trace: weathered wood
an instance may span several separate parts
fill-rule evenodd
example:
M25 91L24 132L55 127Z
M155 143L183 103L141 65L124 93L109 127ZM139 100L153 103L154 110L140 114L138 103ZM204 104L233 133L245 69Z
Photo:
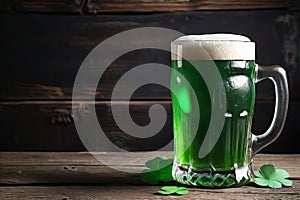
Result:
M142 0L132 0L127 3L118 0L114 1L92 0L87 3L86 7L89 13L94 13L94 14L106 12L169 12L180 11L203 10L228 10L261 9L284 8L299 7L299 2L290 0L286 1L282 0L256 0L252 1L242 0L231 0L227 1L209 0L198 0L194 1L180 0Z
M73 117L88 117L91 113L91 107L95 105L85 102L74 103L76 112L72 113L72 102L56 101L44 101L38 102L34 101L28 102L1 102L0 122L1 132L6 134L0 134L1 150L8 150L13 151L22 149L26 151L36 150L51 151L68 151L67 149L74 151L84 151L85 149L81 142L74 126ZM96 111L100 125L105 133L112 143L122 148L130 151L159 149L172 141L173 135L171 130L172 126L171 109L171 101L133 101L130 105L130 111L132 119L140 126L146 125L151 121L148 114L150 106L159 103L164 107L167 113L167 121L160 131L154 136L145 139L131 136L130 133L126 134L117 126L112 115L111 106L111 101L96 102ZM99 144L99 150L108 151L112 150ZM123 103L119 102L118 106L127 106Z
M0 2L0 12L9 12L13 13L18 12L45 12L64 13L73 13L82 14L83 12L83 7L85 3L85 0L39 0L35 1L29 0L5 0Z
M162 186L147 186L140 181L139 173L127 173L112 169L106 166L97 160L87 152L78 152L74 153L68 152L1 152L0 157L0 185L1 183L0 192L2 199L76 199L159 199L170 198L174 199L181 198L180 196L157 196L153 194ZM280 189L263 188L252 185L234 188L220 189L213 190L213 189L190 187L188 195L184 196L185 199L223 199L225 194L227 199L296 199L300 197L300 174L299 170L300 164L300 154L295 154L291 155L285 154L280 155L268 154L259 154L254 157L254 167L256 171L261 165L266 163L273 164L277 167L286 169L290 174L293 181L293 186ZM143 169L145 161L153 158L156 156L169 157L173 157L173 152L169 151L157 151L153 152L137 152L132 154L111 152L94 152L95 155L101 156L102 159L110 159L113 165L131 172L137 172ZM178 183L172 182L168 184L176 185Z
M226 1L210 0L198 0L194 1L180 0L129 0L131 1L115 0L111 1L107 0L66 0L62 1L52 0L41 0L37 1L23 0L17 0L15 1L1 1L0 7L0 11L5 12L28 12L71 13L79 13L83 14L84 12L89 13L120 12L169 12L180 11L203 10L233 10L256 9L292 8L299 7L299 2L295 0L257 0L253 1L241 0L230 0Z
M146 161L157 156L168 158L173 157L173 151L144 151L142 152L132 152L128 153L116 152L0 152L0 161L2 166L63 166L67 165L72 166L105 166L94 157L95 156L107 160L108 158L113 165L123 166L142 167ZM270 160L273 155L266 154L261 154L260 156L266 157ZM295 157L285 154L288 155L284 160L292 159ZM39 160L43 160L43 162L39 162Z
M173 152L169 151L155 151L153 152L137 152L133 153L109 152L93 152L102 162L110 163L111 168L100 162L94 157L87 152L5 152L1 152L1 165L0 170L1 174L0 181L1 184L74 184L124 184L129 185L136 184L140 185L143 184L138 174L144 169L144 162L157 156L169 158L173 158ZM254 157L254 169L257 170L262 164L273 164L277 167L287 170L293 180L300 180L300 175L299 169L300 165L300 154L284 154L280 155L268 154L259 154Z
M269 200L280 199L285 200L289 199L292 200L299 199L300 195L299 194L300 180L294 180L294 187L278 189L262 188L247 186L237 188L221 189L215 189L189 188L189 194L182 196L170 195L172 196L165 196L155 195L154 193L159 190L161 186L111 186L107 187L99 186L25 186L0 187L1 196L5 199L10 200L17 199L21 200L38 199L51 199L66 200L70 199L75 200L84 200L88 199L99 200L116 200L131 199L135 200L144 199L188 199L207 200L236 199L251 200L255 199L260 200Z
M295 10L261 10L259 11L225 11L181 12L146 15L99 15L95 16L57 15L25 15L21 14L15 15L8 15L2 14L0 18L1 28L0 34L1 44L0 54L2 54L0 76L0 101L13 100L43 100L51 99L70 100L72 96L72 89L77 72L84 59L95 46L111 36L126 30L134 28L151 26L168 28L176 30L186 34L197 34L221 32L244 34L250 37L256 44L257 62L264 65L280 64L286 69L289 77L290 100L300 100L300 91L298 87L300 83L299 56L299 12ZM131 52L124 55L111 64L100 80L96 94L97 100L109 99L116 83L124 73L136 66L147 63L161 63L170 66L170 53L151 49L143 49L138 51ZM170 92L161 86L155 85L148 85L141 88L133 94L133 99L170 99ZM266 81L259 84L257 92L258 99L265 100L271 100L274 94L271 82ZM85 87L79 88L82 92L82 100L92 93L88 82ZM126 90L126 84L122 89ZM106 59L100 56L99 59ZM223 3L228 1L219 1ZM170 79L169 75L166 80Z
M0 140L0 149L3 151L86 151L78 135L73 122L72 105L71 101L23 101L19 102L0 102L0 125L1 129ZM118 128L111 113L111 106L109 101L96 102L96 111L100 117L98 119L101 126L106 134L112 142L114 144L129 151L146 150L156 150L161 148L173 140L172 125L172 118L171 101L132 101L130 104L130 113L132 118L137 124L142 126L146 125L150 122L149 113L150 106L157 104L161 104L165 109L167 113L167 119L164 127L154 136L146 139L134 137ZM261 152L276 153L300 153L298 142L298 134L300 131L298 124L298 116L300 109L300 102L290 102L287 121L281 136L273 143ZM270 124L273 115L274 105L270 102L256 102L252 132L260 134L267 130ZM76 112L75 115L80 113L88 116L92 105L88 102L77 102ZM107 146L102 151L112 151ZM171 146L167 148L171 150Z

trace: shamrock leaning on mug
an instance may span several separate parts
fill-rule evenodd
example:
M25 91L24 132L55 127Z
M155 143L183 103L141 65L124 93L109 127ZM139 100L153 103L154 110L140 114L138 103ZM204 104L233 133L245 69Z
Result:
M281 132L285 121L288 105L288 88L285 70L279 66L263 67L255 63L255 43L245 36L229 34L211 34L207 35L194 35L182 36L171 43L172 59L171 93L172 99L175 148L175 155L172 173L175 180L184 184L214 187L223 187L246 184L253 179L252 160L254 155L260 150L275 140ZM264 134L252 134L251 130L255 99L255 83L265 79L271 79L275 85L276 97L274 117L270 127Z

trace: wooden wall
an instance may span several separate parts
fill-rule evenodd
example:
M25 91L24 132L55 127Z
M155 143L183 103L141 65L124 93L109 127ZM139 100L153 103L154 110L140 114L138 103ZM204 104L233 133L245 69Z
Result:
M120 32L132 28L153 26L168 28L188 34L197 34L219 32L229 32L246 35L256 42L257 62L263 65L279 64L283 66L288 73L290 93L290 105L286 125L282 134L276 142L266 148L262 152L283 153L300 153L297 136L300 132L299 119L297 115L300 111L300 50L300 20L299 1L264 0L249 2L244 0L218 1L211 0L199 1L186 1L182 0L166 1L148 1L130 0L125 3L121 1L85 0L73 0L56 1L52 0L34 1L0 1L0 36L1 44L0 53L1 57L0 66L0 150L5 151L81 151L85 150L77 134L73 121L71 97L73 84L78 70L83 60L92 49L103 40ZM161 86L155 85L148 85L140 88L134 93L130 106L130 110L132 117L138 124L143 125L149 124L148 110L151 105L159 103L166 108L168 117L164 128L155 136L148 139L138 139L126 134L118 128L112 117L110 102L111 92L118 79L127 71L138 65L151 62L155 62L170 65L170 56L168 52L150 49L144 49L126 54L117 59L106 71L100 81L96 96L96 111L101 117L100 123L109 138L117 145L127 150L135 151L140 150L154 150L162 147L172 140L172 122L171 101L169 91ZM274 96L273 87L270 80L257 84L257 99L254 119L253 132L262 132L268 128L273 112L273 105ZM83 98L78 100L78 105L88 104L83 96L90 94L89 86L81 88ZM77 109L87 109L81 106Z

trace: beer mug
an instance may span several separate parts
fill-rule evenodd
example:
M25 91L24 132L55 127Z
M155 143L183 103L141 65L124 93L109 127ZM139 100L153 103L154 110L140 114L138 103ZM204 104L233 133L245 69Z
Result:
M245 36L230 34L206 34L204 35L189 35L180 37L171 43L172 63L172 71L170 87L171 91L173 115L174 147L175 155L172 172L173 178L180 183L197 186L220 187L238 186L253 181L254 177L252 166L253 156L260 150L275 140L281 132L286 118L288 103L288 87L285 69L277 65L265 67L255 63L255 43ZM252 119L254 111L255 95L255 84L265 79L270 79L274 83L276 96L274 116L271 125L265 133L259 134L251 134Z

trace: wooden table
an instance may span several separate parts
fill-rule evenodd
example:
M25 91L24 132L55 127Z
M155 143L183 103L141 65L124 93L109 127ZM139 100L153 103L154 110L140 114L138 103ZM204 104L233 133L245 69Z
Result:
M189 188L189 194L182 196L161 196L152 194L161 188L161 185L152 186L142 183L137 172L143 169L145 161L158 156L172 157L172 152L139 152L130 154L124 153L112 153L104 152L94 153L103 161L108 162L116 168L123 170L123 172L106 166L86 152L1 152L0 186L0 199L56 199L60 200L77 199L206 199L290 199L300 199L300 154L288 155L260 154L255 156L254 163L255 171L260 166L264 164L274 164L276 167L286 169L290 174L293 181L293 186L280 189L263 188L250 185L234 188L221 189ZM134 173L126 173L129 171Z

